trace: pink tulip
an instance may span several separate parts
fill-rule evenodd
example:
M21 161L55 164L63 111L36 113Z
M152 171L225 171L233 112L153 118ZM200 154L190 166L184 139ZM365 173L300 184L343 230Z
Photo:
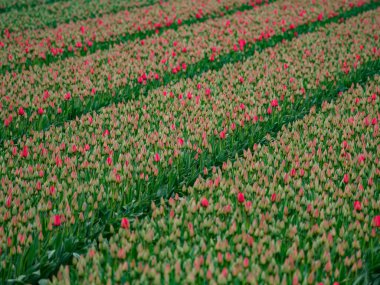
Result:
M380 227L380 215L376 215L378 216L375 216L373 220L375 225L375 227Z
M70 100L71 96L71 93L69 92L64 95L64 99L67 101Z
M357 211L361 211L362 209L361 202L359 201L355 201L354 204L354 209Z
M18 110L18 114L21 116L24 116L25 115L25 111L21 106Z
M121 227L125 229L129 229L130 225L129 220L127 218L123 217L121 221Z
M245 200L244 194L240 192L239 192L237 196L237 199L239 203L243 203Z
M204 196L201 200L201 206L205 208L206 208L209 206L209 202L208 201Z
M271 102L271 106L274 107L278 107L278 100L277 99L273 99Z
M345 174L343 180L343 181L346 185L349 181L349 175L347 174Z
M28 147L26 146L24 146L22 152L21 151L21 155L23 158L27 158L29 154Z
M60 215L55 215L54 218L54 226L60 226L61 224L61 219Z

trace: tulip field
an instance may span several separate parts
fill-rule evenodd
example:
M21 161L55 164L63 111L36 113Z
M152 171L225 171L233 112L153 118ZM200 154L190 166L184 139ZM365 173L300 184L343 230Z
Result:
M380 0L159 0L0 0L0 284L293 284L380 284Z

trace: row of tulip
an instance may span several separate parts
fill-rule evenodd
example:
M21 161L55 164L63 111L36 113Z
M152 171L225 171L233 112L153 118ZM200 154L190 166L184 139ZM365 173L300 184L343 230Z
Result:
M255 144L253 148L246 149L243 156L235 161L226 160L220 168L214 168L209 178L199 177L193 186L183 189L186 197L174 196L161 205L151 204L151 215L140 220L130 221L125 217L119 219L119 224L112 228L112 236L107 239L101 235L86 254L74 258L74 265L63 267L51 284L145 284L170 284L174 283L199 284L207 280L208 284L350 284L368 268L366 262L380 253L379 243L380 233L380 195L378 186L380 182L380 137L378 120L380 120L380 75L365 86L352 87L348 92L340 93L336 103L323 103L319 113L314 107L308 116L283 129L268 145Z
M3 27L10 32L22 33L26 35L25 30L28 30L30 34L33 30L47 28L55 28L66 23L86 20L88 18L95 18L114 13L139 7L142 8L160 2L155 0L126 1L118 0L113 0L111 5L109 1L101 0L90 1L86 0L25 0L9 1L5 0L0 2L9 2L1 4L4 8L0 8L2 14Z
M52 128L45 132L33 133L29 138L23 138L18 147L8 140L5 144L0 159L1 186L0 200L6 201L0 209L1 228L0 226L2 278L21 276L35 279L58 264L57 260L68 238L75 244L104 229L105 224L116 217L114 211L119 212L123 208L132 215L138 215L141 208L153 198L167 195L180 183L198 176L200 169L220 161L251 139L244 130L255 129L255 138L261 133L265 134L269 128L281 125L307 102L313 105L315 90L322 90L341 81L342 76L349 78L357 69L380 56L367 48L379 42L373 35L379 30L380 22L378 9L348 20L343 24L331 24L316 33L304 35L295 40L255 54L247 62L226 65L218 71L211 71L189 80L184 79L173 85L152 92L142 99L102 109L100 113L87 115L67 123L64 127Z
M46 3L53 2L52 0L5 0L0 0L0 13L5 13L10 11L14 9L24 9L26 8L44 4Z
M339 2L332 2L314 5L310 8L301 1L280 1L254 11L249 11L218 19L211 19L206 22L182 27L177 30L168 30L164 34L151 37L143 41L138 41L109 50L99 52L81 59L75 58L68 59L17 74L17 73L3 75L3 87L0 92L4 99L0 103L2 125L0 127L2 139L16 137L28 130L40 130L52 124L65 121L79 114L86 113L120 99L128 100L134 94L141 92L141 88L155 88L171 80L171 75L192 76L199 72L198 67L204 69L214 63L225 64L221 57L228 55L228 61L249 49L253 50L259 45L272 40L276 36L281 35L285 38L293 37L300 27L304 32L309 29L308 22L313 21L321 22L332 15L338 20L336 13L341 10L350 9L350 5ZM349 11L378 7L380 2L374 2ZM367 46L374 54L379 53L379 48Z
M41 62L49 62L63 57L94 52L108 42L107 46L121 43L146 34L152 34L165 27L166 29L181 26L183 21L190 21L194 22L214 16L218 16L232 8L253 7L240 0L225 0L221 1L207 0L185 1L171 0L167 2L156 3L146 7L136 8L132 10L125 10L112 14L108 14L94 18L90 17L80 21L65 23L53 28L45 28L14 32L9 32L8 28L0 40L1 44L0 55L3 70L12 70L12 65L23 63L30 65ZM19 26L13 18L8 21L14 25ZM74 1L69 3L74 6L79 5ZM73 14L68 10L69 15Z

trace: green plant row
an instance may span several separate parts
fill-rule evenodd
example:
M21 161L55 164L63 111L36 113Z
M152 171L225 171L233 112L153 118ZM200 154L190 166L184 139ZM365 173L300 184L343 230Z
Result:
M283 40L290 40L302 34L312 32L330 23L353 17L364 12L375 9L380 6L380 2L373 1L370 3L350 10L320 22L310 23L298 26L293 30L289 30L282 34L278 34L267 40L247 45L243 53L237 53L233 51L219 56L212 63L207 56L198 62L193 64L189 64L185 73L179 73L175 74L168 72L163 75L160 81L149 81L147 85L141 85L136 82L132 87L128 85L114 90L111 92L106 92L97 94L96 98L89 97L82 100L77 97L72 98L65 108L65 112L59 114L54 114L54 119L50 117L52 114L45 114L38 120L33 121L32 123L25 121L24 125L19 127L17 132L13 132L0 124L0 144L2 145L5 140L11 140L15 143L23 136L28 134L31 131L42 131L54 126L61 126L67 121L77 117L100 109L104 107L134 99L138 96L146 94L151 90L170 84L175 83L184 78L192 78L205 72L212 70L218 70L228 63L233 63L245 60L254 55L255 51L261 51L264 49L275 46ZM26 107L25 112L30 112ZM247 9L252 6L245 6Z

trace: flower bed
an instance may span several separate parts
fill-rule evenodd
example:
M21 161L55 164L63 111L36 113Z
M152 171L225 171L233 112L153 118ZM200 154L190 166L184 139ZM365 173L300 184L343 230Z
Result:
M178 82L149 92L146 97L109 107L66 123L64 127L52 128L44 132L35 132L21 139L18 146L6 140L0 160L1 186L0 199L6 202L0 209L3 225L0 229L2 241L1 256L5 278L24 275L25 281L45 275L71 256L78 250L85 249L87 244L105 230L111 233L114 221L120 224L121 214L137 218L151 202L176 192L188 192L180 189L181 185L189 185L202 172L208 173L212 171L211 166L220 164L236 152L236 146L244 147L249 140L249 133L253 139L264 139L267 132L276 130L326 96L334 96L335 85L350 86L355 74L357 81L368 78L359 71L361 67L371 70L378 67L378 51L372 47L379 43L376 34L380 24L377 9L349 19L340 24L332 23L314 33L306 34L294 39L256 53L245 61L225 65L218 70L210 71L190 79L183 79ZM211 205L208 199L201 202L203 206ZM123 219L123 228L129 228L129 223ZM375 130L378 125L376 119L372 125ZM36 258L44 262L36 264Z

